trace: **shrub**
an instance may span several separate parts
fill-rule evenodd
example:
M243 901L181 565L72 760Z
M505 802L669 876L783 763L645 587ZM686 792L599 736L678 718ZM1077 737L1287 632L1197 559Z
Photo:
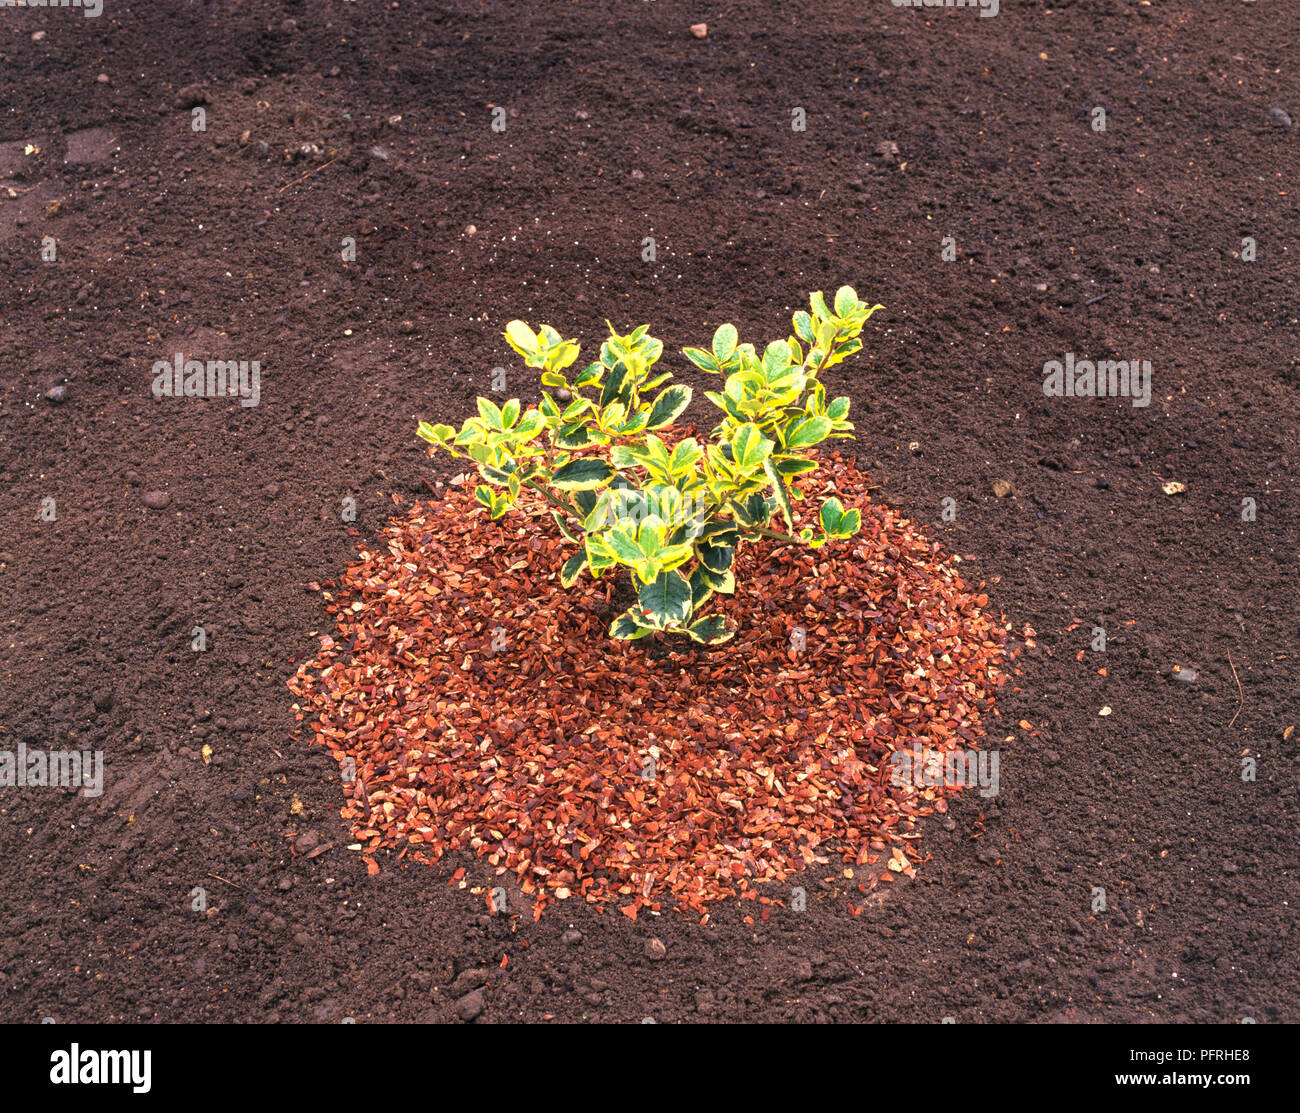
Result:
M509 512L525 489L547 499L562 535L579 548L560 568L562 585L572 587L585 568L594 578L627 567L633 578L638 600L609 629L615 638L637 639L657 631L685 634L699 643L718 644L734 634L720 614L700 614L712 594L735 592L733 565L738 544L766 536L817 547L858 533L861 513L831 497L822 503L814 526L795 535L771 528L778 515L793 532L792 501L804 498L794 481L818 468L810 453L822 440L852 436L848 397L828 401L819 373L861 349L861 328L879 305L868 308L847 285L828 308L821 292L810 295L810 309L793 314L794 336L768 344L761 357L752 345L739 343L736 327L725 323L715 331L710 351L687 347L682 353L697 367L725 378L722 391L704 393L724 414L703 445L694 437L672 437L671 429L693 399L690 386L670 384L671 374L653 370L665 347L642 325L624 337L612 328L598 359L569 380L563 372L577 361L581 347L546 325L537 332L521 321L510 322L504 336L527 365L541 370L542 401L524 411L516 398L500 406L480 396L477 416L466 419L458 433L449 425L419 424L418 435L438 448L473 460L486 484L476 487L475 498L494 520Z

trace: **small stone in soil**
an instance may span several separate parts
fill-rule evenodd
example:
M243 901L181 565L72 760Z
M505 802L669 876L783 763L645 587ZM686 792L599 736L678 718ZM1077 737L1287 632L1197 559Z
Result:
M164 509L170 504L171 498L167 492L161 491L148 491L143 496L143 501L146 506L152 509Z
M209 103L207 87L200 83L196 83L184 87L177 93L172 105L176 109L187 109Z
M1269 117L1272 122L1280 126L1289 128L1293 126L1293 121L1287 112L1283 109L1279 107L1274 107L1269 109Z
M657 938L652 938L646 942L644 949L646 957L655 961L662 960L666 955L666 946L663 941Z
M469 1022L474 1020L482 1013L485 1003L484 993L481 989L477 989L457 1001L456 1008L457 1014L462 1021Z

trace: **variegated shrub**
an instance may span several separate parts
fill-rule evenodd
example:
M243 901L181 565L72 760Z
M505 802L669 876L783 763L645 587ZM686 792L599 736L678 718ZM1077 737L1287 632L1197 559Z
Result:
M768 344L761 356L727 323L716 329L710 351L686 347L683 354L699 368L724 377L723 390L705 395L724 415L705 442L672 436L672 427L693 399L690 386L670 384L671 374L654 370L665 346L642 326L623 337L612 330L598 358L569 380L565 373L578 359L580 346L546 325L537 333L522 321L511 321L504 336L529 366L541 369L542 401L524 411L516 398L501 406L479 397L478 412L459 429L420 422L417 435L455 456L469 455L486 483L476 488L476 500L495 518L501 518L527 490L548 500L562 534L578 548L559 571L566 588L586 570L594 577L626 567L632 576L638 599L611 627L612 636L633 640L661 630L713 645L733 636L722 615L701 613L712 594L735 591L733 565L738 544L767 536L817 547L858 533L861 515L832 497L821 504L815 527L804 527L797 536L772 528L775 518L794 530L791 500L803 497L792 481L818 467L808 452L826 439L852 436L846 396L828 401L819 374L861 348L860 332L878 305L867 307L847 285L838 291L830 308L820 292L793 319L794 336Z

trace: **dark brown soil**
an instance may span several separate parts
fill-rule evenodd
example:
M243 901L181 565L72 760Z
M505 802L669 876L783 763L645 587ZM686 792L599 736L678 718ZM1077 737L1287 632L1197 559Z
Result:
M777 5L296 3L110 3L99 20L72 10L7 10L0 24L0 238L5 339L0 370L1 749L103 749L107 781L96 801L48 789L0 788L0 1018L7 1020L455 1020L457 998L485 982L483 1020L621 1020L1294 1021L1300 1017L1296 907L1298 692L1297 217L1300 8L1201 0L1002 3L998 18L845 0ZM336 577L402 498L426 497L432 479L414 417L459 421L502 364L525 399L536 389L499 334L511 317L547 322L591 342L604 325L651 323L673 352L731 319L748 339L781 336L807 292L846 283L887 306L869 322L864 352L828 374L854 400L859 465L989 587L990 607L1040 635L999 697L1000 795L963 794L926 838L932 861L853 916L835 872L807 871L808 910L746 925L743 902L717 905L708 924L671 912L632 921L587 907L511 922L422 865L368 871L348 844L336 763L296 729L286 682L330 625L308 583ZM1043 396L1042 365L1067 354L1152 361L1152 404ZM175 354L261 362L261 402L154 398L152 366Z

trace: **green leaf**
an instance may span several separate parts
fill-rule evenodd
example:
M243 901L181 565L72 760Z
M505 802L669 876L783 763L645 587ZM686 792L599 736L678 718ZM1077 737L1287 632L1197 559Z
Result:
M714 592L714 588L708 577L706 570L701 567L697 567L688 579L692 597L692 611L696 610L705 603Z
M839 288L835 296L834 304L836 315L842 318L848 317L855 311L858 304L858 298L856 292L853 288L846 285Z
M417 428L417 435L430 443L441 446L456 433L452 426L441 424L432 425L426 422L420 422Z
M738 523L743 527L752 526L766 526L770 518L766 500L761 494L753 493L743 500L738 500L733 503Z
M699 558L701 567L719 575L725 573L730 569L734 559L734 545L728 545L718 544L711 541L697 541L695 547L696 552Z
M764 353L762 364L766 378L770 381L791 364L791 355L789 346L783 339L769 344Z
M720 326L715 332L712 344L713 354L719 364L726 363L735 352L738 341L738 334L734 325L727 323Z
M536 354L538 347L538 338L531 328L521 320L514 320L509 323L504 334L513 349L521 355L528 356Z
M823 530L828 534L833 535L837 533L841 522L845 514L843 505L838 498L832 497L824 502L820 510L820 519Z
M582 422L563 426L555 436L555 443L558 447L566 449L581 448L591 443L588 427Z
M833 316L827 307L822 292L818 291L810 294L810 304L814 315L821 321L833 320ZM820 343L820 329L818 332L818 340Z
M616 401L620 402L625 406L631 402L631 385L629 381L629 371L627 365L620 361L614 365L605 381L600 401L601 408L605 407Z
M746 423L739 426L731 440L732 457L738 471L747 472L753 471L763 463L771 453L773 442L763 437L762 433L758 426L752 423Z
M605 367L599 362L594 362L583 369L574 380L572 386L574 391L581 387L591 384L599 383L605 371Z
M567 589L573 587L582 571L588 564L586 549L581 549L568 559L561 568L560 579L562 586Z
M622 525L609 531L606 535L606 541L613 552L620 561L634 566L647 557L630 526ZM651 575L644 578L647 582L655 577Z
M819 465L814 461L799 457L790 457L786 458L774 458L773 464L779 474L784 478L790 478L816 470Z
M488 399L480 396L477 400L477 407L481 418L490 429L497 431L504 431L505 427L502 413L495 404Z
M651 583L638 585L638 599L642 607L653 617L663 623L671 621L685 622L690 615L692 594L689 584L677 571L663 571Z
M720 615L710 615L699 619L688 626L685 630L692 640L699 643L715 645L725 642L734 636L734 630L728 630L724 616Z
M644 558L635 562L632 569L641 584L652 584L664 570L661 562L653 558Z
M785 443L787 449L797 449L810 447L819 443L833 431L833 424L830 418L806 416L791 424L786 431Z
M585 490L578 490L574 496L574 501L578 508L584 518L590 515L592 511L596 506L600 496L593 491Z
M719 371L719 365L712 355L700 349L690 347L683 349L683 354L697 366L706 371L715 372Z
M684 385L670 385L655 400L651 408L647 424L650 429L662 428L672 424L687 407L692 399L692 388Z
M696 569L707 583L717 592L723 594L733 594L735 585L734 575L731 569L721 574L713 572L701 565Z
M576 544L581 543L579 539L570 528L565 518L558 511L552 510L552 514L558 525L563 536L568 540Z
M561 490L593 490L604 485L616 474L614 468L605 461L597 458L578 458L571 461L556 470L551 477L551 484Z
M623 640L634 640L645 637L653 632L654 628L639 624L632 616L631 609L617 618L611 625L609 630L610 636Z
M828 406L825 415L835 421L842 421L847 418L850 407L850 399L847 397L837 397Z
M772 484L777 501L780 506L787 528L792 529L793 523L788 491L782 478L770 460L764 460L764 471Z
M557 372L573 364L580 353L580 346L571 340L559 344L548 350L545 359L545 364L549 371Z
M522 443L532 439L546 427L546 420L538 410L528 410L514 430L515 438Z
M517 399L511 399L505 403L502 409L502 423L505 429L513 429L519 418L520 412L520 401Z
M800 310L793 315L792 323L798 338L811 345L815 343L816 339L810 315L806 311Z

